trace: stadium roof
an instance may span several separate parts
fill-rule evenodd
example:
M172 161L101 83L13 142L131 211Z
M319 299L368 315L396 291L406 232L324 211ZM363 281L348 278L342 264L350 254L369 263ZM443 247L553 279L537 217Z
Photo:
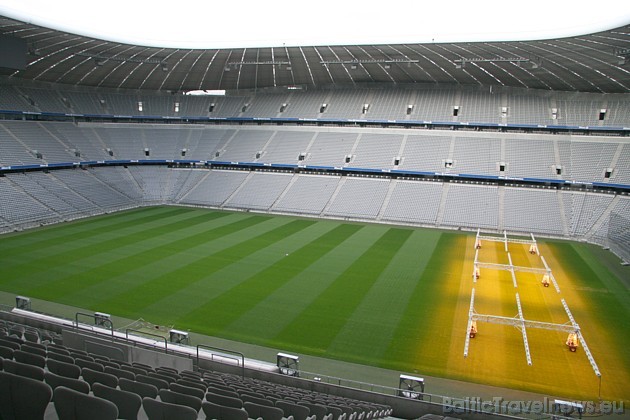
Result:
M25 39L28 49L27 66L24 70L2 72L16 78L81 86L170 91L258 89L280 86L298 86L311 87L373 83L398 84L431 83L464 85L505 86L537 89L610 93L630 93L630 25L592 34L547 40L519 41L347 45L196 49L150 47L103 40L56 30L0 16L0 34Z

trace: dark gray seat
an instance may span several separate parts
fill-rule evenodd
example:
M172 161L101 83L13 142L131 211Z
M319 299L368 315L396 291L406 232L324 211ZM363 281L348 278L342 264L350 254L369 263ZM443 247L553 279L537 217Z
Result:
M146 376L163 380L167 382L168 384L176 382L176 380L180 378L175 378L167 374L160 373L156 372L148 372Z
M0 357L6 359L13 359L13 355L14 351L13 349L8 347L0 346Z
M39 343L40 341L39 331L32 329L28 329L24 331L23 335L26 342Z
M142 404L142 398L135 393L117 389L106 386L96 382L92 387L94 395L112 402L117 406L119 413L117 418L124 419L134 420L138 418L138 413Z
M107 386L114 388L118 387L118 379L116 376L106 373L93 370L88 368L83 368L81 375L86 382L90 384L90 387L92 387L94 383L100 383Z
M174 373L172 369L161 368L156 368L155 373L161 375L166 376L172 379L172 381L176 381L180 379L181 379L181 375L180 375L175 371Z
M115 376L119 378L125 378L131 380L135 380L135 374L126 370L121 369L110 366L105 366L104 368L104 372Z
M110 359L109 357L99 354L88 352L88 355L94 359L96 361L109 361Z
M61 361L65 363L74 364L75 360L72 356L55 352L53 352L49 351L47 354L47 358L56 360Z
M145 375L136 375L136 382L139 382L151 384L155 386L159 389L168 389L170 384L166 381L162 379L149 376Z
M60 386L63 386L85 394L88 394L90 390L90 387L88 383L82 380L74 378L58 375L49 371L50 372L45 372L44 380L53 390Z
M339 403L333 404L330 405L332 406L341 409L344 414L346 414L346 419L350 419L350 418L355 412L350 406L344 405L340 402Z
M47 407L52 397L52 390L50 386L40 381L6 372L0 371L0 416L3 420L38 419L43 419Z
M161 401L150 398L144 398L142 404L147 415L150 420L196 420L199 413L192 408L187 406L174 404Z
M189 378L184 378L177 381L176 384L183 385L181 386L193 387L203 391L204 395L207 390L205 383L201 382L202 381L191 379L193 378L187 379Z
M275 406L281 408L284 412L285 416L293 416L294 420L314 420L316 416L314 415L311 416L309 408L305 406L292 403L288 401L282 400L277 400Z
M227 396L240 399L240 394L233 390L226 388L221 388L213 386L208 386L207 388L207 392L209 392L220 395Z
M165 389L159 390L159 396L162 401L174 404L183 405L193 408L198 413L201 408L202 399L192 395L185 394L179 393L171 390Z
M244 403L247 402L251 402L256 404L270 406L274 406L274 403L264 398L257 397L246 394L241 394L241 399Z
M284 413L282 409L277 407L259 404L251 402L244 402L244 408L247 412L250 418L262 418L265 420L280 420L284 417Z
M82 371L85 368L93 370L93 371L104 372L104 366L100 363L83 359L81 358L75 358L75 364L80 367L81 367Z
M326 406L327 410L327 414L332 414L332 416L333 420L345 420L346 416L342 409L329 405Z
M183 394L191 395L203 400L205 395L205 391L195 387L186 386L178 383L171 383L169 387L170 390L176 392Z
M40 355L31 353L20 349L21 350L15 350L13 355L15 360L19 362L43 368L46 366L46 358Z
M205 395L205 399L210 402L220 405L225 406L237 408L243 408L243 401L239 398L232 397L213 393L208 391Z
M75 350L71 350L70 353L73 358L78 359L89 361L94 361L94 358L88 355L87 353L83 352L79 352Z
M121 369L127 370L128 371L134 373L134 375L144 375L146 376L149 371L141 367L131 366L121 366Z
M154 369L152 366L145 364L137 362L132 362L132 366L141 368L147 371L154 371Z
M193 378L197 380L201 380L202 376L202 374L201 373L189 370L184 370L180 372L180 376L186 376L190 378Z
M68 355L70 350L70 349L62 344L58 343L50 343L46 346L49 351L52 349L67 351L68 351Z
M47 361L47 367L49 371L58 375L76 379L80 377L81 373L81 369L79 366L54 359L49 358Z
M44 379L44 369L37 366L26 364L12 360L5 359L3 362L3 370L7 372L26 377L41 381L45 380Z
M31 353L36 354L45 358L47 356L47 352L45 348L41 348L33 343L26 342L28 343L26 343L22 345L20 350Z
M61 347L53 346L51 343L47 348L47 352L48 354L52 353L61 354L68 356L72 355L71 354L69 350L65 348Z
M311 415L315 415L317 420L323 420L327 418L327 410L326 406L319 404L311 403L303 401L299 401L297 405L302 405L308 407L310 411Z
M109 367L117 369L120 369L120 364L117 362L116 362L109 360L102 360L98 359L100 360L95 360L100 363L105 367L103 368Z
M249 416L247 412L242 408L237 408L225 406L206 401L202 402L202 409L207 419L226 420L248 420Z
M138 395L142 398L148 397L151 398L156 398L158 394L159 390L155 385L134 381L124 378L119 378L119 386L121 390L132 392Z
M110 401L97 397L91 395L87 395L69 388L59 386L54 391L54 406L60 420L114 420L118 418L118 409L116 405Z
M0 346L6 347L10 348L14 350L19 350L21 346L21 344L9 339L8 335L7 337L4 337L0 338Z
M7 341L19 344L21 346L25 341L21 338L15 335L10 332L10 334L2 339L3 341Z

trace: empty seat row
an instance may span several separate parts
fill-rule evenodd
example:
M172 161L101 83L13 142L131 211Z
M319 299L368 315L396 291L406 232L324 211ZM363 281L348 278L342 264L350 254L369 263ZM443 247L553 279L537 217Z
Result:
M288 415L302 419L313 416L317 419L344 419L348 420L380 418L388 416L392 411L390 407L362 401L339 397L301 389L248 378L243 378L227 374L208 373L204 373L204 382L208 385L206 399L216 404L228 406L235 408L244 408L245 403L276 407L283 409L293 408ZM308 414L303 408L308 408Z

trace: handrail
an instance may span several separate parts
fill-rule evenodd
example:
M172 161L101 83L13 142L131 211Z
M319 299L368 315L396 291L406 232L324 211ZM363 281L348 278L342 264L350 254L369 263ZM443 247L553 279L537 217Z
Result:
M78 320L80 315L92 318L96 321L98 317L93 314L89 314L80 312L75 313L75 322L74 326L77 330L79 327L79 322ZM99 320L103 322L103 324L109 324L109 328L111 332L112 339L114 339L114 330L113 323L110 319L104 318L98 318Z
M164 340L164 343L165 353L168 353L167 342L166 338L160 335L154 334L147 332L139 330L131 329L126 329L125 332L125 336L128 342L129 340L129 331L134 332L153 337L156 337L162 340Z
M335 385L348 387L365 391L376 392L381 394L399 396L400 388L359 381L316 373L304 371L300 370L300 376L301 378ZM415 398L433 403L434 398L444 402L444 399L449 397L437 394L432 394L424 392L418 392L421 398Z
M231 359L235 360L239 363L239 359L229 354L240 356L240 363L243 379L245 376L245 368L244 361L245 359L244 354L236 351L206 345L200 344L196 346L196 362L198 367L200 358L199 353L199 349L201 348L209 350L216 350L222 353L228 353L226 354L220 354L220 356ZM211 355L214 356L215 353L211 352ZM214 357L213 357L209 360L214 360Z

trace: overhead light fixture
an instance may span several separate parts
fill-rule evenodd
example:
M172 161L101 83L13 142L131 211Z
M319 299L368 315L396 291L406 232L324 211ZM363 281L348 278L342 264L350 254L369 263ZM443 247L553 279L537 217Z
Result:
M236 67L239 67L245 65L266 65L283 66L281 65L291 66L291 63L287 61L274 61L270 60L268 61L245 61L233 62L229 62L228 65Z
M370 64L383 64L385 65L398 63L399 64L405 63L408 64L417 63L420 61L416 59L357 59L353 60L323 60L319 63L323 65L336 64L352 64L356 65L361 64L361 65Z
M481 58L465 58L463 57L459 59L453 60L456 68L464 68L466 63L487 63L506 62L514 64L519 65L524 62L528 62L532 61L528 58L518 57L503 57Z
M113 56L109 56L98 54L93 54L84 52L74 53L73 56L92 58L96 60L94 61L102 63L96 65L101 65L107 61L112 61L126 63L153 64L165 66L168 64L164 59L154 58L147 58L145 59L133 57L127 57L115 55Z

